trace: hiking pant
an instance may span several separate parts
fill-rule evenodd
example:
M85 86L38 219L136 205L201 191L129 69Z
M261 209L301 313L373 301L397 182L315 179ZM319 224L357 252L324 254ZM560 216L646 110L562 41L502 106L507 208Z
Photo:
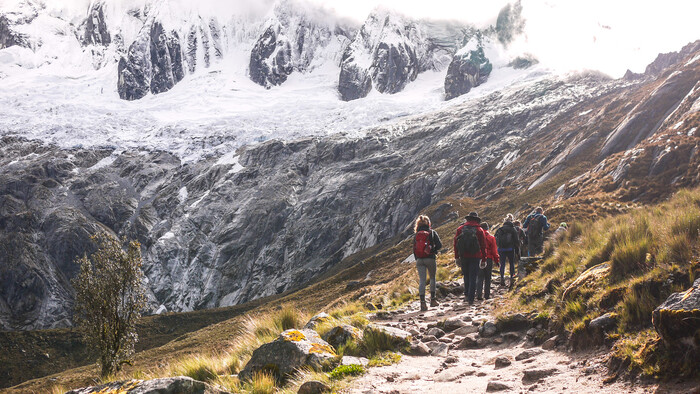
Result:
M515 254L515 250L509 251L499 251L500 265L500 276L502 286L504 283L505 265L507 259L509 262L509 271L511 279L511 283L515 273L515 269L514 262L516 257Z
M533 237L529 237L528 244L528 249L529 257L532 257L543 254L543 245L544 239L543 235Z
M490 290L491 280L493 265L493 259L487 259L487 263L486 267L482 269L480 268L478 272L477 285L476 283L477 293L477 297L481 298L483 289L483 294L486 299L490 299Z
M433 257L426 258L416 258L416 267L418 271L419 279L419 296L425 296L426 276L426 269L430 275L430 292L431 296L435 294L436 288L436 259Z
M464 293L467 298L469 303L473 303L475 298L477 277L479 269L480 258L460 258L460 263L464 279Z

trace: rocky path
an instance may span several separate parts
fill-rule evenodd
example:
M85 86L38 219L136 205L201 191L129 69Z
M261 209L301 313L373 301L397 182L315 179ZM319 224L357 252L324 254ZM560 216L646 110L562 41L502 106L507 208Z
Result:
M400 363L385 367L372 368L348 388L347 393L402 393L433 392L444 394L450 393L517 392L634 393L663 392L694 392L686 387L662 388L657 385L633 385L629 383L603 384L605 368L603 363L604 353L569 354L555 338L537 347L532 338L535 330L512 331L503 333L495 332L496 327L487 324L480 334L477 326L486 321L493 321L492 313L499 305L500 298L505 292L505 288L496 288L494 299L483 301L476 301L474 306L468 306L460 296L449 294L438 307L421 314L417 301L398 313L380 313L374 317L375 323L404 329L412 333L417 340L413 343L412 351L415 355L404 355ZM445 321L444 330L437 327L440 321ZM431 355L417 355L429 350Z

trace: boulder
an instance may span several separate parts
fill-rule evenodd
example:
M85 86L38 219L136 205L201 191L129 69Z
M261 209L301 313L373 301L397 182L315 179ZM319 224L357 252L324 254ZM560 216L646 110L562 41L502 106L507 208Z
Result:
M320 381L312 380L313 381L308 381L302 384L298 389L297 394L317 394L328 393L332 391L331 387L325 383Z
M331 319L330 315L325 312L321 312L312 317L306 324L303 329L309 329L311 330L315 329L318 325Z
M435 356L446 357L449 349L449 345L445 343L432 341L434 342L429 342L424 344L431 349L431 355Z
M440 338L445 335L445 332L439 328L435 327L431 328L426 332L426 335L431 335L439 339Z
M545 341L540 347L544 350L553 350L557 345L558 340L558 336L555 336Z
M617 327L618 317L617 313L607 313L592 320L591 320L588 327L593 331L599 333L603 333L608 332L613 330Z
M0 15L0 49L4 49L15 45L25 47L29 47L26 37L12 29L10 23L8 19L5 15Z
M569 285L565 290L562 296L562 300L566 302L574 299L580 292L584 288L597 288L608 275L610 271L610 263L602 263L588 269L578 276L576 280Z
M696 279L691 288L683 292L673 294L653 311L652 316L652 322L655 329L663 341L672 349L684 349L693 348L697 353L700 348L700 279Z
M484 338L489 338L494 336L498 333L498 329L495 323L488 321L487 321L480 327L479 328L479 336L483 337Z
M493 67L485 55L482 40L480 36L475 36L470 39L464 47L455 54L448 68L444 84L445 92L445 99L450 100L454 98L467 93L474 87L478 86L486 81Z
M331 346L320 337L315 331L306 329L300 330L291 329L283 332L273 341L263 345L254 351L250 360L240 372L239 377L242 381L249 380L257 371L267 371L273 373L279 380L285 380L287 376L302 367L309 367L315 370L323 370L339 362L337 355Z
M438 341L438 338L433 335L426 335L421 338L421 342L427 343L428 342Z
M67 394L113 393L154 394L225 394L226 392L215 388L203 382L194 380L188 377L180 376L178 377L163 378L148 380L128 380L112 382L105 384L72 390L66 393Z
M458 348L463 349L469 349L478 348L479 344L477 334L469 334L459 343Z
M410 346L411 336L408 332L397 328L385 326L374 324L369 324L365 329L363 333L364 336L371 335L376 335L378 332L389 337L392 347L397 348L408 347Z
M451 332L468 325L468 323L460 319L456 318L450 318L444 321L443 328L445 332Z
M358 340L362 339L362 331L350 325L346 324L344 324L334 327L329 331L323 335L323 339L331 345L336 349L343 345L350 340Z

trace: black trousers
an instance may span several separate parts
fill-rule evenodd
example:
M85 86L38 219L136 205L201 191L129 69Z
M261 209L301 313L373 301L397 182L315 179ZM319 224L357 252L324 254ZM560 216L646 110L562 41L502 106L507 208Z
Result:
M486 299L490 298L490 292L491 280L493 265L493 259L487 259L487 264L485 268L479 269L478 274L476 287L477 291L477 297L481 299L482 293L482 289L484 295Z

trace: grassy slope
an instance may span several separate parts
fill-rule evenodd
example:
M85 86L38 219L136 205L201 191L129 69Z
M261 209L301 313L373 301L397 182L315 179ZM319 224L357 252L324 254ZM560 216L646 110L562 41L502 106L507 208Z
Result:
M696 366L672 362L657 344L658 338L651 326L651 312L672 293L686 290L695 278L700 276L699 248L700 234L700 189L681 191L670 200L661 204L633 210L626 214L604 218L599 220L574 223L569 233L558 241L560 245L547 247L547 256L538 270L520 283L516 292L512 293L506 307L499 312L506 318L508 314L523 311L539 311L551 319L550 327L558 332L571 334L571 345L575 348L583 348L604 343L614 346L614 354L620 364L632 372L661 377L669 375L694 374L700 372ZM606 313L617 314L619 322L617 330L603 338L596 337L588 327L589 321ZM607 275L580 287L567 289L586 269L606 263L611 268Z

